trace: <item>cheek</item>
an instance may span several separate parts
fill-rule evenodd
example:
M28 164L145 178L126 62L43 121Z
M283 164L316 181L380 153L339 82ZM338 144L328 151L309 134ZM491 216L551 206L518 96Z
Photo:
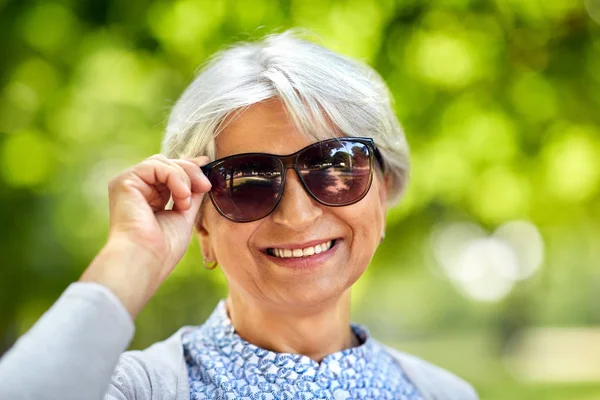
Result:
M351 225L363 239L374 239L378 244L384 224L385 216L385 209L381 203L378 195L375 185L364 199L354 205L356 208L348 210L347 217Z
M249 245L252 236L257 228L258 223L234 223L221 216L213 210L216 214L212 220L213 226L211 241L214 251L223 271L227 277L235 275L246 274L251 273L255 261Z
M369 195L360 202L348 207L341 207L340 211L345 208L339 215L340 219L344 221L351 231L350 243L348 243L350 250L350 256L359 268L365 268L370 261L380 241L384 224L383 223L385 217L383 209L379 203L376 196Z
M214 245L217 255L222 259L224 264L236 259L240 262L243 262L248 251L247 238L243 231L244 230L228 229L220 229L216 234L214 238Z

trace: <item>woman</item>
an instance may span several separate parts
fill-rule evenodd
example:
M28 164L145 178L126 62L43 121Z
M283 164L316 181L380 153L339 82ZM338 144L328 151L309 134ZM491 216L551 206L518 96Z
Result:
M155 155L113 178L109 184L110 231L107 243L83 274L4 358L0 365L0 398L9 399L259 399L476 399L476 394L468 384L448 372L384 346L369 335L367 328L350 323L350 288L366 269L384 234L386 208L398 200L407 182L408 150L402 131L393 113L385 85L373 70L285 32L255 44L240 44L217 55L186 90L172 111L163 145L163 155ZM185 253L194 227L202 248L205 268L220 267L228 280L229 294L202 326L181 328L170 338L143 351L124 352L134 332L133 320Z

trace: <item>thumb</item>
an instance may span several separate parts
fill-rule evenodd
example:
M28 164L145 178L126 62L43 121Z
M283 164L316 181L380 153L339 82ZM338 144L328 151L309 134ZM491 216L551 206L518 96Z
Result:
M194 224L200 211L200 210L204 197L211 188L211 184L210 183L204 174L200 171L203 180L206 185L201 185L203 186L202 191L192 191L191 200L191 204L190 208L184 211L183 213L186 218L190 223ZM204 156L200 156L187 160L194 163L200 167L209 163L210 161L209 157Z
M201 206L204 198L204 196L208 196L208 193L194 192L196 193L192 193L191 200L191 207L187 210L185 211L188 212L193 213L194 221L200 210Z
M206 193L197 192L193 192L191 196L191 206L186 210L180 211L189 225L190 228L192 228L196 221L200 210L203 198Z

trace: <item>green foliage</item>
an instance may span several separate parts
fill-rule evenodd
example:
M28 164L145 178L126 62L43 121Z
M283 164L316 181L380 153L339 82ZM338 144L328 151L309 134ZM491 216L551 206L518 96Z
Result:
M0 354L45 311L70 282L75 281L105 242L108 222L107 181L119 171L158 151L168 110L207 57L228 44L296 26L310 29L322 44L372 65L382 74L395 98L395 107L411 145L413 169L409 188L403 201L388 213L387 235L367 273L356 286L353 299L355 320L368 324L375 336L439 363L472 380L485 398L552 398L591 399L600 389L597 384L520 384L502 361L515 334L533 326L592 326L600 324L600 276L598 272L600 232L600 28L600 6L593 0L501 0L486 2L470 0L346 0L260 0L94 1L0 1L0 140ZM544 261L536 275L516 283L509 293L491 302L475 301L449 279L434 258L430 235L443 224L454 222L473 222L490 232L510 220L527 220L537 227L545 243ZM140 348L168 335L182 324L199 324L227 291L222 273L203 271L197 242L192 242L186 257L139 318L133 347ZM480 332L488 338L476 353L470 345Z

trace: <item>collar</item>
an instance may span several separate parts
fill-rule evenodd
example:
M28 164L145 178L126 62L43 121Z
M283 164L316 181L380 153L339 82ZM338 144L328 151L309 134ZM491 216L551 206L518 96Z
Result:
M232 354L241 354L241 362L252 355L257 355L261 358L272 359L281 367L292 368L315 373L326 370L334 375L344 369L349 367L358 372L367 367L370 362L376 359L379 354L383 349L376 344L369 331L365 326L352 323L351 328L360 341L361 345L329 354L319 363L305 355L288 353L279 353L261 348L245 340L236 333L234 327L226 309L225 301L221 300L202 328L202 338L211 342L211 347L216 347L221 354L228 357Z

